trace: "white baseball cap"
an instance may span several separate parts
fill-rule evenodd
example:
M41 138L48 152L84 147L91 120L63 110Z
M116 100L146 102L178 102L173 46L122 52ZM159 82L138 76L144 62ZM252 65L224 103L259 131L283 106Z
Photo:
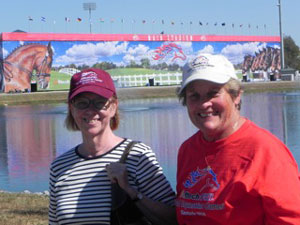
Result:
M228 82L232 78L238 80L235 70L232 63L223 55L201 54L184 65L183 69L182 82L179 92L180 94L184 88L190 83L195 80L204 80L220 84L224 84Z

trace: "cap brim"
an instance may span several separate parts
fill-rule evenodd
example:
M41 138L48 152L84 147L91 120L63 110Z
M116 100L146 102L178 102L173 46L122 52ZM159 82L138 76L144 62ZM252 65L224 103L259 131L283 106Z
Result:
M204 72L206 71L201 72L201 74L197 73L197 72L191 75L183 82L179 91L180 94L184 88L190 83L196 80L203 80L218 84L223 84L227 83L230 79L230 76L226 75L226 73L224 77L224 74L220 74L212 73L214 74L213 76L211 72L209 72L210 75L208 76L205 74L209 74Z
M96 88L93 86L82 86L74 91L69 97L69 101L77 95L82 93L84 92L88 92L93 93L108 99L114 95L114 92L108 89L100 87L97 86Z

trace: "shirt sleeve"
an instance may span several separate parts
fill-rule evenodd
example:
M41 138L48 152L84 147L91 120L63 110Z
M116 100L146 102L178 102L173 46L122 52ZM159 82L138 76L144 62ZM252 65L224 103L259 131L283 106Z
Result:
M137 156L135 164L135 176L134 180L135 184L140 192L141 192L149 198L153 200L158 201L165 203L169 205L174 205L175 199L175 194L171 187L169 182L163 173L163 169L159 164L156 158L155 154L150 147L142 143L139 143L134 146L132 150L132 154Z
M269 143L270 147L268 149L264 149L264 156L259 155L260 157L261 170L258 177L256 188L262 198L263 206L265 213L266 224L271 225L300 224L300 186L298 166L291 153L283 143L278 143Z

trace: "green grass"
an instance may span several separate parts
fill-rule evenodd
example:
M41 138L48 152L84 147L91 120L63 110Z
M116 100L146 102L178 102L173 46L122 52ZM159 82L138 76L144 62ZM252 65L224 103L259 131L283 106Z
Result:
M154 74L152 75L158 74L177 73L177 72L181 73L178 71L174 71L158 70L154 70L142 68L119 68L115 69L107 70L112 76L112 77L117 76L135 75L139 75ZM49 90L68 90L69 88L69 83L71 76L66 74L60 73L52 70L51 75L50 82L50 86ZM139 78L137 79L141 79L146 83L144 84L148 83L148 78ZM239 79L242 79L242 75L243 74L239 73L237 75ZM175 76L170 78L175 81ZM165 80L168 78L163 78L161 79Z
M1 204L0 205L0 225L44 225L48 224L48 208L49 200L48 196L42 195L31 194L17 193L0 193Z
M237 77L240 79L242 79L243 76L241 72L239 73L237 73Z
M107 70L107 72L111 74L112 77L116 76L137 75L153 74L153 75L157 74L176 73L174 72L159 70L160 71L155 70L140 68L117 68L119 69L115 69ZM60 73L55 71L51 71L50 85L49 90L68 90L70 85L69 83L71 76L66 74ZM142 78L142 79L145 83L149 83L147 78ZM175 81L175 78L171 78L174 79ZM41 91L43 90L38 90Z
M49 90L68 90L69 88L69 83L71 76L66 74L60 73L55 71L51 71L50 86ZM60 82L67 82L65 83L58 83Z

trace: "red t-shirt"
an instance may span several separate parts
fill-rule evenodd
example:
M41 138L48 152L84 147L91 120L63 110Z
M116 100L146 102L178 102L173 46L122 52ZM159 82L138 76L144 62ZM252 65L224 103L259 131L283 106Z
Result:
M199 131L183 143L178 154L177 181L177 198L176 205L178 222L182 225L216 225L220 224L237 225L282 225L287 224L300 225L300 184L297 164L289 150L282 142L269 132L257 126L247 119L240 129L228 137L214 142L208 142L204 140L201 132Z

